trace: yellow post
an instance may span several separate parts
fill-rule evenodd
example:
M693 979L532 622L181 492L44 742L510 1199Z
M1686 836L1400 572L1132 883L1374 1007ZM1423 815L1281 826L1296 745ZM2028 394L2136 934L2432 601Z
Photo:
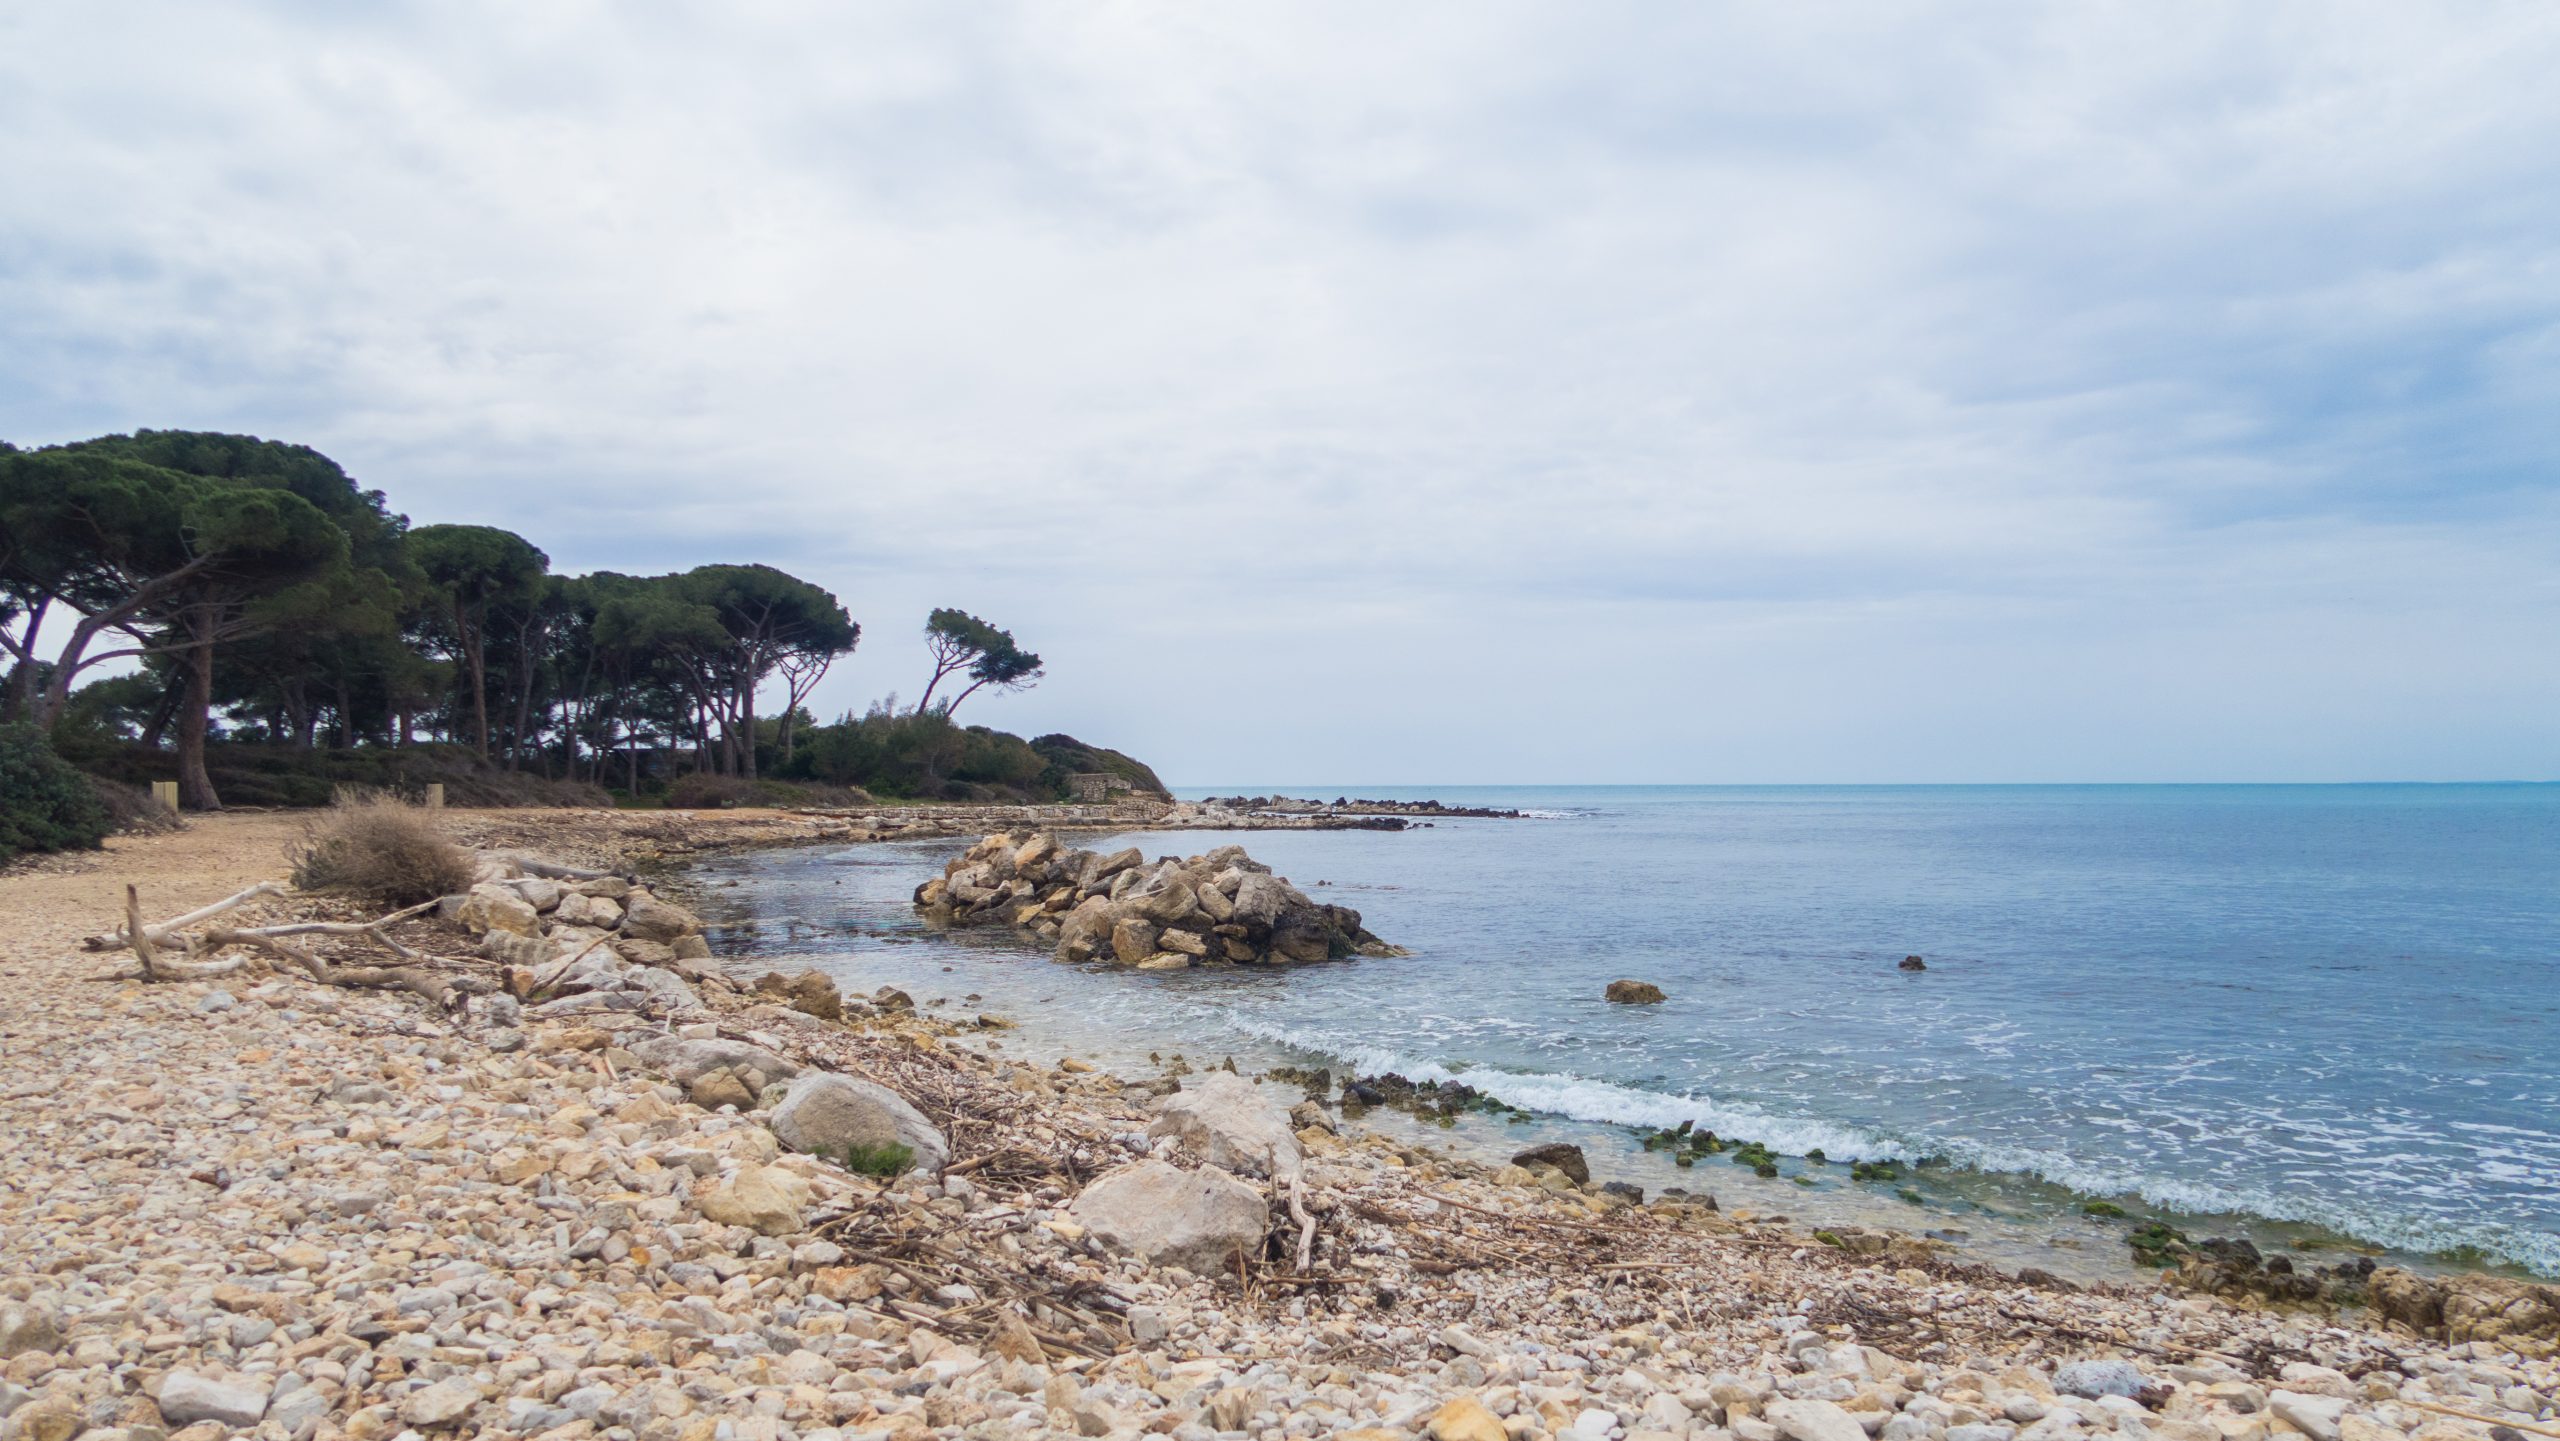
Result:
M445 805L445 783L428 783L425 787L424 806L430 809L442 809Z
M150 783L153 798L174 813L179 809L179 782L171 781L154 781Z

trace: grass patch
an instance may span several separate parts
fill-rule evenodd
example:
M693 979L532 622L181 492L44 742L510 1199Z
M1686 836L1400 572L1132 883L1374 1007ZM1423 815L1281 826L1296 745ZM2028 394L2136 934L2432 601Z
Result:
M860 1174L883 1179L893 1179L914 1167L915 1154L912 1148L895 1142L877 1144L853 1144L845 1148L840 1159L845 1169Z

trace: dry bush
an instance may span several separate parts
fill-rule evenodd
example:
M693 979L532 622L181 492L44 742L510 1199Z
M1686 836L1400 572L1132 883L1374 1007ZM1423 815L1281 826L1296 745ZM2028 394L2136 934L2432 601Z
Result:
M294 885L305 890L341 887L391 906L406 906L469 889L476 871L473 856L443 832L428 812L385 797L338 805L310 823L291 852Z
M89 781L115 832L125 834L153 834L183 829L183 823L178 815L141 786L90 776Z

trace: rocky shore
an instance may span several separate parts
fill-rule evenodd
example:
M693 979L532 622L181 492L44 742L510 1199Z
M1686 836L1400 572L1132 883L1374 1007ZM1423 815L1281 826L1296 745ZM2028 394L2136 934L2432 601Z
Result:
M442 992L346 988L246 947L239 970L205 980L92 980L117 959L79 949L122 917L129 882L157 917L198 908L283 876L286 817L220 817L0 876L0 1441L507 1436L713 1441L1069 1435L1476 1441L2270 1441L2509 1441L2552 1435L2560 1369L2532 1287L2491 1308L2469 1289L2377 1272L2374 1309L2352 1313L2140 1286L2076 1290L1987 1271L1932 1243L1880 1232L1807 1236L1689 1195L1644 1198L1574 1180L1560 1155L1493 1169L1394 1144L1282 1089L1221 1072L1119 1079L1073 1060L1012 1055L1001 1019L930 1021L896 992L848 998L822 976L737 973L701 944L681 895L639 873L656 859L718 845L716 823L454 814L448 823L482 849L483 873L466 897L367 932L373 909L326 897L262 893L220 918L225 928L341 924L306 941L338 970L387 958L447 976ZM738 841L770 844L775 829L742 819Z
M1392 956L1402 953L1364 929L1358 911L1315 901L1232 844L1199 855L1148 862L1134 846L1109 853L1067 848L1046 832L1025 837L990 834L914 891L914 904L935 925L1007 924L1050 946L1061 963L1112 960L1144 970L1181 969L1204 964L1280 964L1316 962L1355 955Z

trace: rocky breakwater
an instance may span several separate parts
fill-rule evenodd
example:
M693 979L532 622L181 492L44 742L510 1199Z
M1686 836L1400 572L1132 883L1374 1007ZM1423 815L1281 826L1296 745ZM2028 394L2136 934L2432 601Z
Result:
M1406 954L1367 931L1357 910L1319 903L1232 844L1193 857L1147 861L1135 847L1108 853L1066 848L1046 833L1027 838L990 834L915 890L914 903L930 922L951 925L1007 924L1053 947L1060 962L1112 961L1150 971L1214 963L1282 964Z

